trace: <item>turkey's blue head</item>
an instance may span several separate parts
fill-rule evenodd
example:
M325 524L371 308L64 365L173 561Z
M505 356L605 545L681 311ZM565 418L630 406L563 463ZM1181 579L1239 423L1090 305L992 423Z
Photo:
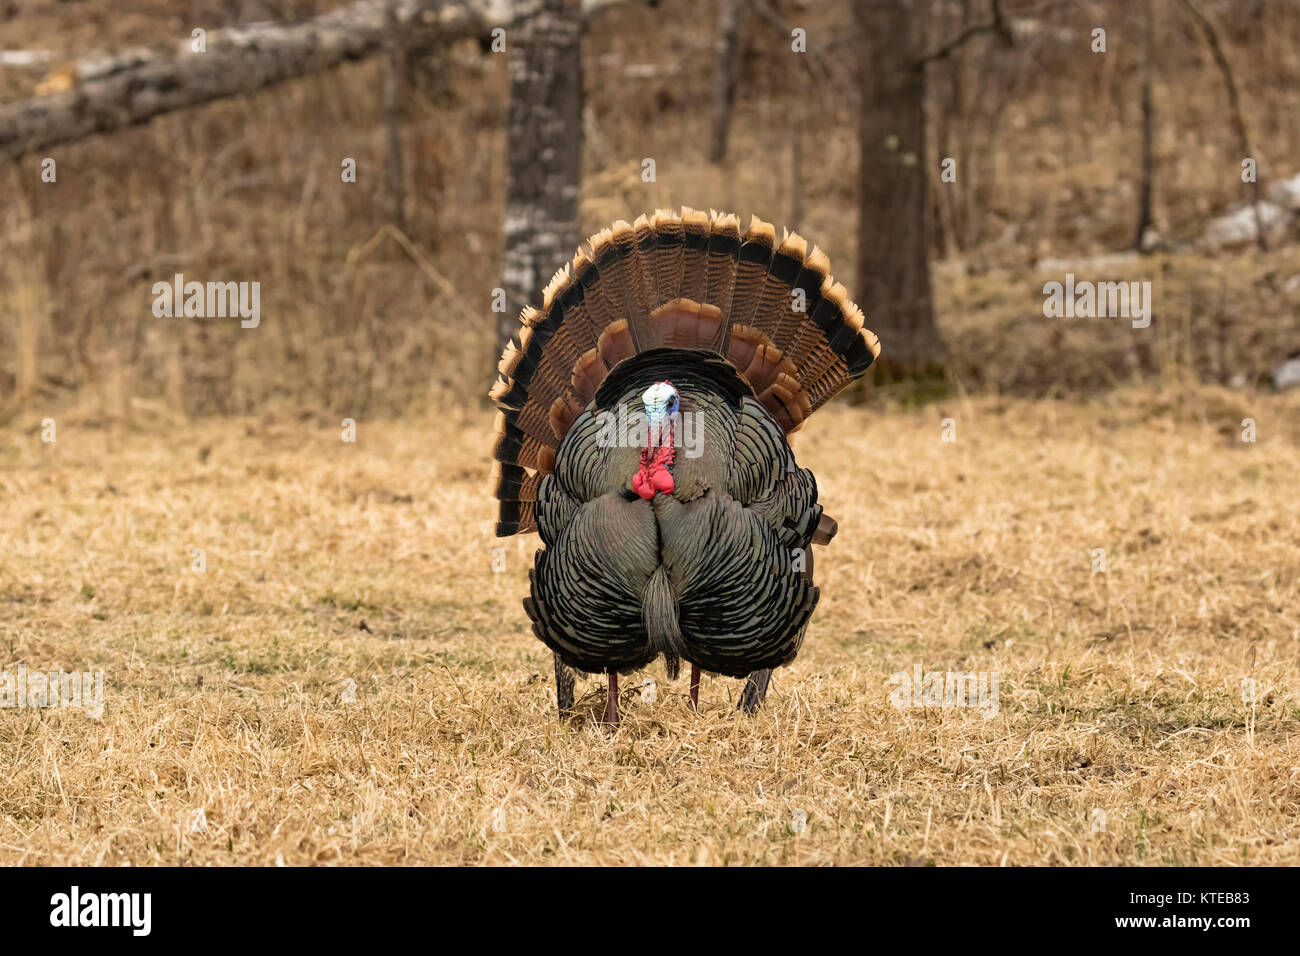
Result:
M656 493L672 494L675 486L673 476L668 470L674 459L674 419L679 409L678 393L669 381L652 383L641 395L648 423L646 443L641 452L639 470L633 478L633 489L642 499L651 500Z
M677 392L670 382L662 381L653 384L643 392L642 399L649 424L654 425L661 425L676 415L679 409L679 401Z

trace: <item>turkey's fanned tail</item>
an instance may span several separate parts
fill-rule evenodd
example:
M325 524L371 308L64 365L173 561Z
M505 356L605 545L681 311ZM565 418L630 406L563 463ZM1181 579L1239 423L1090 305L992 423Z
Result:
M735 215L684 208L617 222L589 238L546 287L542 309L525 308L519 333L505 349L499 365L500 377L489 394L500 410L494 438L492 492L501 504L496 533L501 536L536 530L535 503L539 476L551 471L560 441L615 366L636 354L655 348L706 349L725 357L787 433L796 430L819 407L864 373L881 351L877 336L864 326L862 312L830 275L828 257L801 237L784 230L778 242L775 227L754 217L743 234Z

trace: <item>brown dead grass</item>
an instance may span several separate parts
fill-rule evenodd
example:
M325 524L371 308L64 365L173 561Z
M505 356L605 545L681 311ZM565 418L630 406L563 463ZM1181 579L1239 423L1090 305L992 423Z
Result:
M816 565L824 595L800 659L777 675L767 708L753 720L732 712L738 681L706 679L698 716L657 667L658 701L640 699L640 674L624 681L625 723L613 737L594 722L605 700L599 679L580 683L580 718L567 726L555 718L549 656L528 631L520 604L534 540L491 539L483 449L488 413L451 410L425 423L362 422L355 446L321 423L241 419L120 432L60 420L56 445L43 445L31 419L0 432L0 665L104 669L107 703L99 721L72 710L0 710L0 864L619 863L1280 864L1300 862L1300 578L1295 480L1300 464L1297 398L1202 389L1166 394L1123 390L1091 405L987 398L912 411L834 407L816 417L796 447L842 531ZM999 672L1000 713L988 720L972 709L894 709L886 680L919 662L927 669ZM1241 418L1258 421L1258 444L1239 441ZM940 442L942 417L955 419L957 443ZM1091 572L1092 549L1106 549L1108 573ZM206 549L206 574L191 571L192 548ZM1243 703L1242 679L1257 681L1256 704ZM505 572L490 570L496 546L504 546ZM356 681L355 703L342 701L346 679Z

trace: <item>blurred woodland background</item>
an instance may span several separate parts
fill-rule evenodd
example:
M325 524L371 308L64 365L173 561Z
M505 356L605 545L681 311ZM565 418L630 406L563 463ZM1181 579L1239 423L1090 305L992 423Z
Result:
M27 411L77 410L90 421L272 413L393 416L450 402L484 404L502 334L585 234L658 207L721 208L791 226L821 245L885 344L876 393L916 395L915 383L1040 395L1083 393L1136 379L1265 386L1300 343L1300 255L1296 247L1300 175L1300 5L1292 0L872 0L813 3L802 0L456 2L288 0L4 0L0 19L0 423ZM1102 280L1152 280L1155 319L1144 335L1120 320L1045 320L1042 285L1071 271ZM180 272L188 279L261 282L262 323L253 331L235 321L155 318L151 286ZM352 38L297 46L286 31L324 16ZM185 62L195 27L207 31L208 76L196 76ZM1243 158L1253 159L1258 181L1243 182ZM346 158L356 161L355 183L339 175ZM46 157L58 164L54 183L42 177Z
M0 864L620 863L1300 864L1300 574L1295 483L1300 458L1300 181L1300 0L515 0L0 0L0 667L103 671L108 692L102 720L65 706L0 716ZM574 721L557 722L552 658L521 609L536 539L494 537L488 394L503 335L583 237L617 220L684 205L758 216L816 241L881 338L885 359L798 435L797 453L841 531L816 561L821 598L805 647L752 719L735 714L736 680L705 677L698 712L657 662L624 687L617 735L603 728L605 681L580 681ZM155 317L153 285L180 273L190 282L260 282L260 321ZM1044 285L1073 275L1087 282L1151 282L1152 319L1046 317ZM997 716L960 706L897 707L890 681L920 671L1000 678Z

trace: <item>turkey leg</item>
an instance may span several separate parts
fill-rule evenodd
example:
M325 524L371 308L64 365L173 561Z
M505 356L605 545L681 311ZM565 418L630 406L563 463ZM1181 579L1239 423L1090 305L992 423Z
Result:
M698 698L700 675L698 666L693 662L691 666L690 685L690 697L693 709L698 710Z
M620 721L617 702L618 694L618 677L616 671L609 671L608 676L608 692L606 714L606 723L616 728Z
M563 663L558 653L553 653L557 695L557 706L561 719L570 716L574 705L575 677L573 670Z
M742 710L747 714L753 714L757 712L762 704L766 694L771 674L771 669L757 670L750 674L737 704L737 708Z

